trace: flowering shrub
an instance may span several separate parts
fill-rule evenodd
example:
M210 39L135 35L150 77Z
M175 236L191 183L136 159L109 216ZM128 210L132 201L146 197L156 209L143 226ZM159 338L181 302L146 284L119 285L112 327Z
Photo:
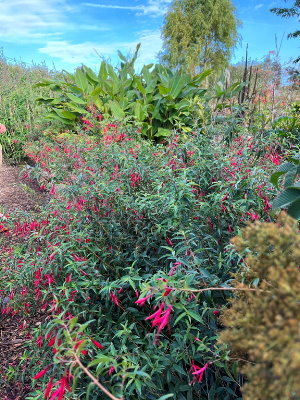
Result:
M217 343L220 309L225 307L232 292L231 273L240 269L240 256L229 245L229 240L247 220L271 220L269 199L273 196L273 188L268 183L269 170L273 170L273 161L264 153L258 153L257 144L252 137L236 137L230 147L215 138L196 134L183 145L175 135L168 145L154 145L139 138L137 133L108 124L100 141L80 135L28 144L25 150L36 166L24 172L26 178L39 180L42 190L49 190L50 201L45 210L34 220L6 221L7 235L14 234L26 239L22 247L2 254L1 289L11 300L4 309L5 313L43 313L42 323L34 332L31 342L35 346L29 357L34 387L31 398L59 399L98 398L105 393L109 398L144 399L230 399L239 398L242 379L237 373L237 361L231 364L228 348Z

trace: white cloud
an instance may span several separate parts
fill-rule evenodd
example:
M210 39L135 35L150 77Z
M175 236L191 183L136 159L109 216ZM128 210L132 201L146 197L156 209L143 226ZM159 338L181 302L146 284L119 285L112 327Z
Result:
M23 41L45 37L52 34L56 35L58 34L57 30L61 30L65 25L64 15L65 7L64 0L14 0L4 1L0 0L0 34L3 41Z
M102 26L97 25L81 24L78 27L79 30L92 31L104 32L112 30L111 29L111 27L100 25Z
M263 7L264 5L261 3L257 5L253 8L256 10L257 10Z
M137 15L147 15L151 16L156 17L164 15L167 11L170 4L172 0L147 0L147 4L145 5L130 6L118 5L107 5L96 3L85 3L81 4L84 6L108 9L115 9L135 11Z
M85 42L76 44L66 40L48 41L46 45L38 50L39 52L47 55L65 63L73 65L87 64L88 65L98 65L102 56L105 59L112 58L116 60L117 50L120 50L124 55L133 54L136 47L137 43L141 42L142 44L136 66L138 68L145 64L151 63L156 61L156 57L161 48L162 42L159 29L154 31L144 31L140 33L135 41L121 42L114 42L107 44L103 44L91 42Z

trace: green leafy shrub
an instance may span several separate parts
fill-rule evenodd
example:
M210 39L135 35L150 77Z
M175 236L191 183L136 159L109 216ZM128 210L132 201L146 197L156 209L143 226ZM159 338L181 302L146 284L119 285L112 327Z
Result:
M156 145L144 140L130 127L120 128L112 123L107 125L101 141L86 135L60 136L53 141L44 139L27 145L26 154L35 162L35 167L25 171L26 176L38 179L42 189L48 188L51 201L35 220L24 217L14 225L11 220L10 231L27 239L22 247L2 255L1 290L12 299L10 305L20 314L43 312L46 320L34 332L29 369L36 377L32 398L39 398L44 395L47 385L52 382L51 392L60 389L66 399L86 397L96 399L102 396L100 387L93 385L77 360L116 398L157 400L161 396L169 395L178 400L210 398L228 400L240 398L241 377L237 373L237 364L229 364L229 350L217 344L218 316L220 308L226 305L231 294L231 272L239 270L240 258L228 245L230 239L247 220L271 219L266 182L272 162L262 156L260 169L256 169L257 153L247 138L236 138L230 148L212 136L199 134L190 137L185 144L175 135L167 145ZM73 384L71 394L66 388Z
M0 144L2 145L4 156L11 162L19 162L23 159L24 155L22 147L26 142L28 135L41 130L43 124L40 119L40 116L42 107L37 105L35 99L42 94L46 90L34 89L31 87L44 77L49 76L48 72L45 67L34 66L30 67L23 65L9 64L3 56L0 60L0 122L6 126L7 130L5 134L0 135Z
M221 334L220 341L228 344L234 355L244 361L242 371L248 380L243 389L243 400L295 400L300 398L300 375L299 371L300 359L299 326L300 315L299 308L299 294L300 276L299 271L300 249L300 238L297 223L283 213L276 223L255 223L243 230L242 234L232 240L238 251L247 255L244 261L245 267L243 271L235 275L234 287L238 290L236 295L231 301L231 306L222 314L222 321L226 328Z
M157 139L171 136L173 127L190 133L201 119L201 110L202 102L206 89L200 88L200 84L212 71L208 70L194 77L184 72L174 72L160 65L145 65L139 74L134 72L134 64L138 51L139 45L133 58L129 61L119 52L122 62L118 69L113 68L108 62L103 61L100 66L98 76L90 68L84 65L73 74L65 72L62 80L44 80L36 86L49 87L56 93L55 97L39 97L39 102L44 104L51 110L47 118L60 121L76 130L80 121L89 121L88 125L91 126L90 118L91 114L97 119L102 119L103 115L109 115L119 121L136 121L139 125L142 133L146 138Z
M299 102L291 103L290 114L281 116L275 120L272 127L273 129L275 138L285 144L286 147L293 148L297 148L300 144L300 119Z

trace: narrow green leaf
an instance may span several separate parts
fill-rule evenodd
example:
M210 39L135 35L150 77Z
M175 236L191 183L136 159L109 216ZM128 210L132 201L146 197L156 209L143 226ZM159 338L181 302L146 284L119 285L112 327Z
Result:
M159 399L156 400L164 400L174 397L174 394L168 394L166 395L161 396Z
M187 314L191 316L194 319L199 322L203 324L203 320L201 316L198 314L190 310L187 310Z

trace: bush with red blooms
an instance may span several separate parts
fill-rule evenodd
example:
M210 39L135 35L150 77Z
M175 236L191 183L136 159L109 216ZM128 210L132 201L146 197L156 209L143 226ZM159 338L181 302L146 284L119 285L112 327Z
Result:
M43 323L32 332L29 369L32 373L33 381L32 398L59 399L100 398L153 399L239 399L242 379L236 372L236 364L231 363L228 349L218 343L218 314L232 295L230 288L231 273L240 270L241 258L229 244L229 240L247 221L271 219L270 201L274 194L268 178L274 167L272 156L256 149L265 148L252 137L238 136L229 147L217 138L194 133L184 144L175 135L168 144L155 145L140 138L137 132L121 130L116 125L108 124L101 140L82 135L27 144L26 153L35 163L35 167L25 170L24 178L38 180L42 190L49 190L50 201L42 212L32 220L25 216L6 219L7 235L17 235L26 239L22 248L10 249L3 255L0 273L2 294L11 297L2 312L18 315L43 313Z

